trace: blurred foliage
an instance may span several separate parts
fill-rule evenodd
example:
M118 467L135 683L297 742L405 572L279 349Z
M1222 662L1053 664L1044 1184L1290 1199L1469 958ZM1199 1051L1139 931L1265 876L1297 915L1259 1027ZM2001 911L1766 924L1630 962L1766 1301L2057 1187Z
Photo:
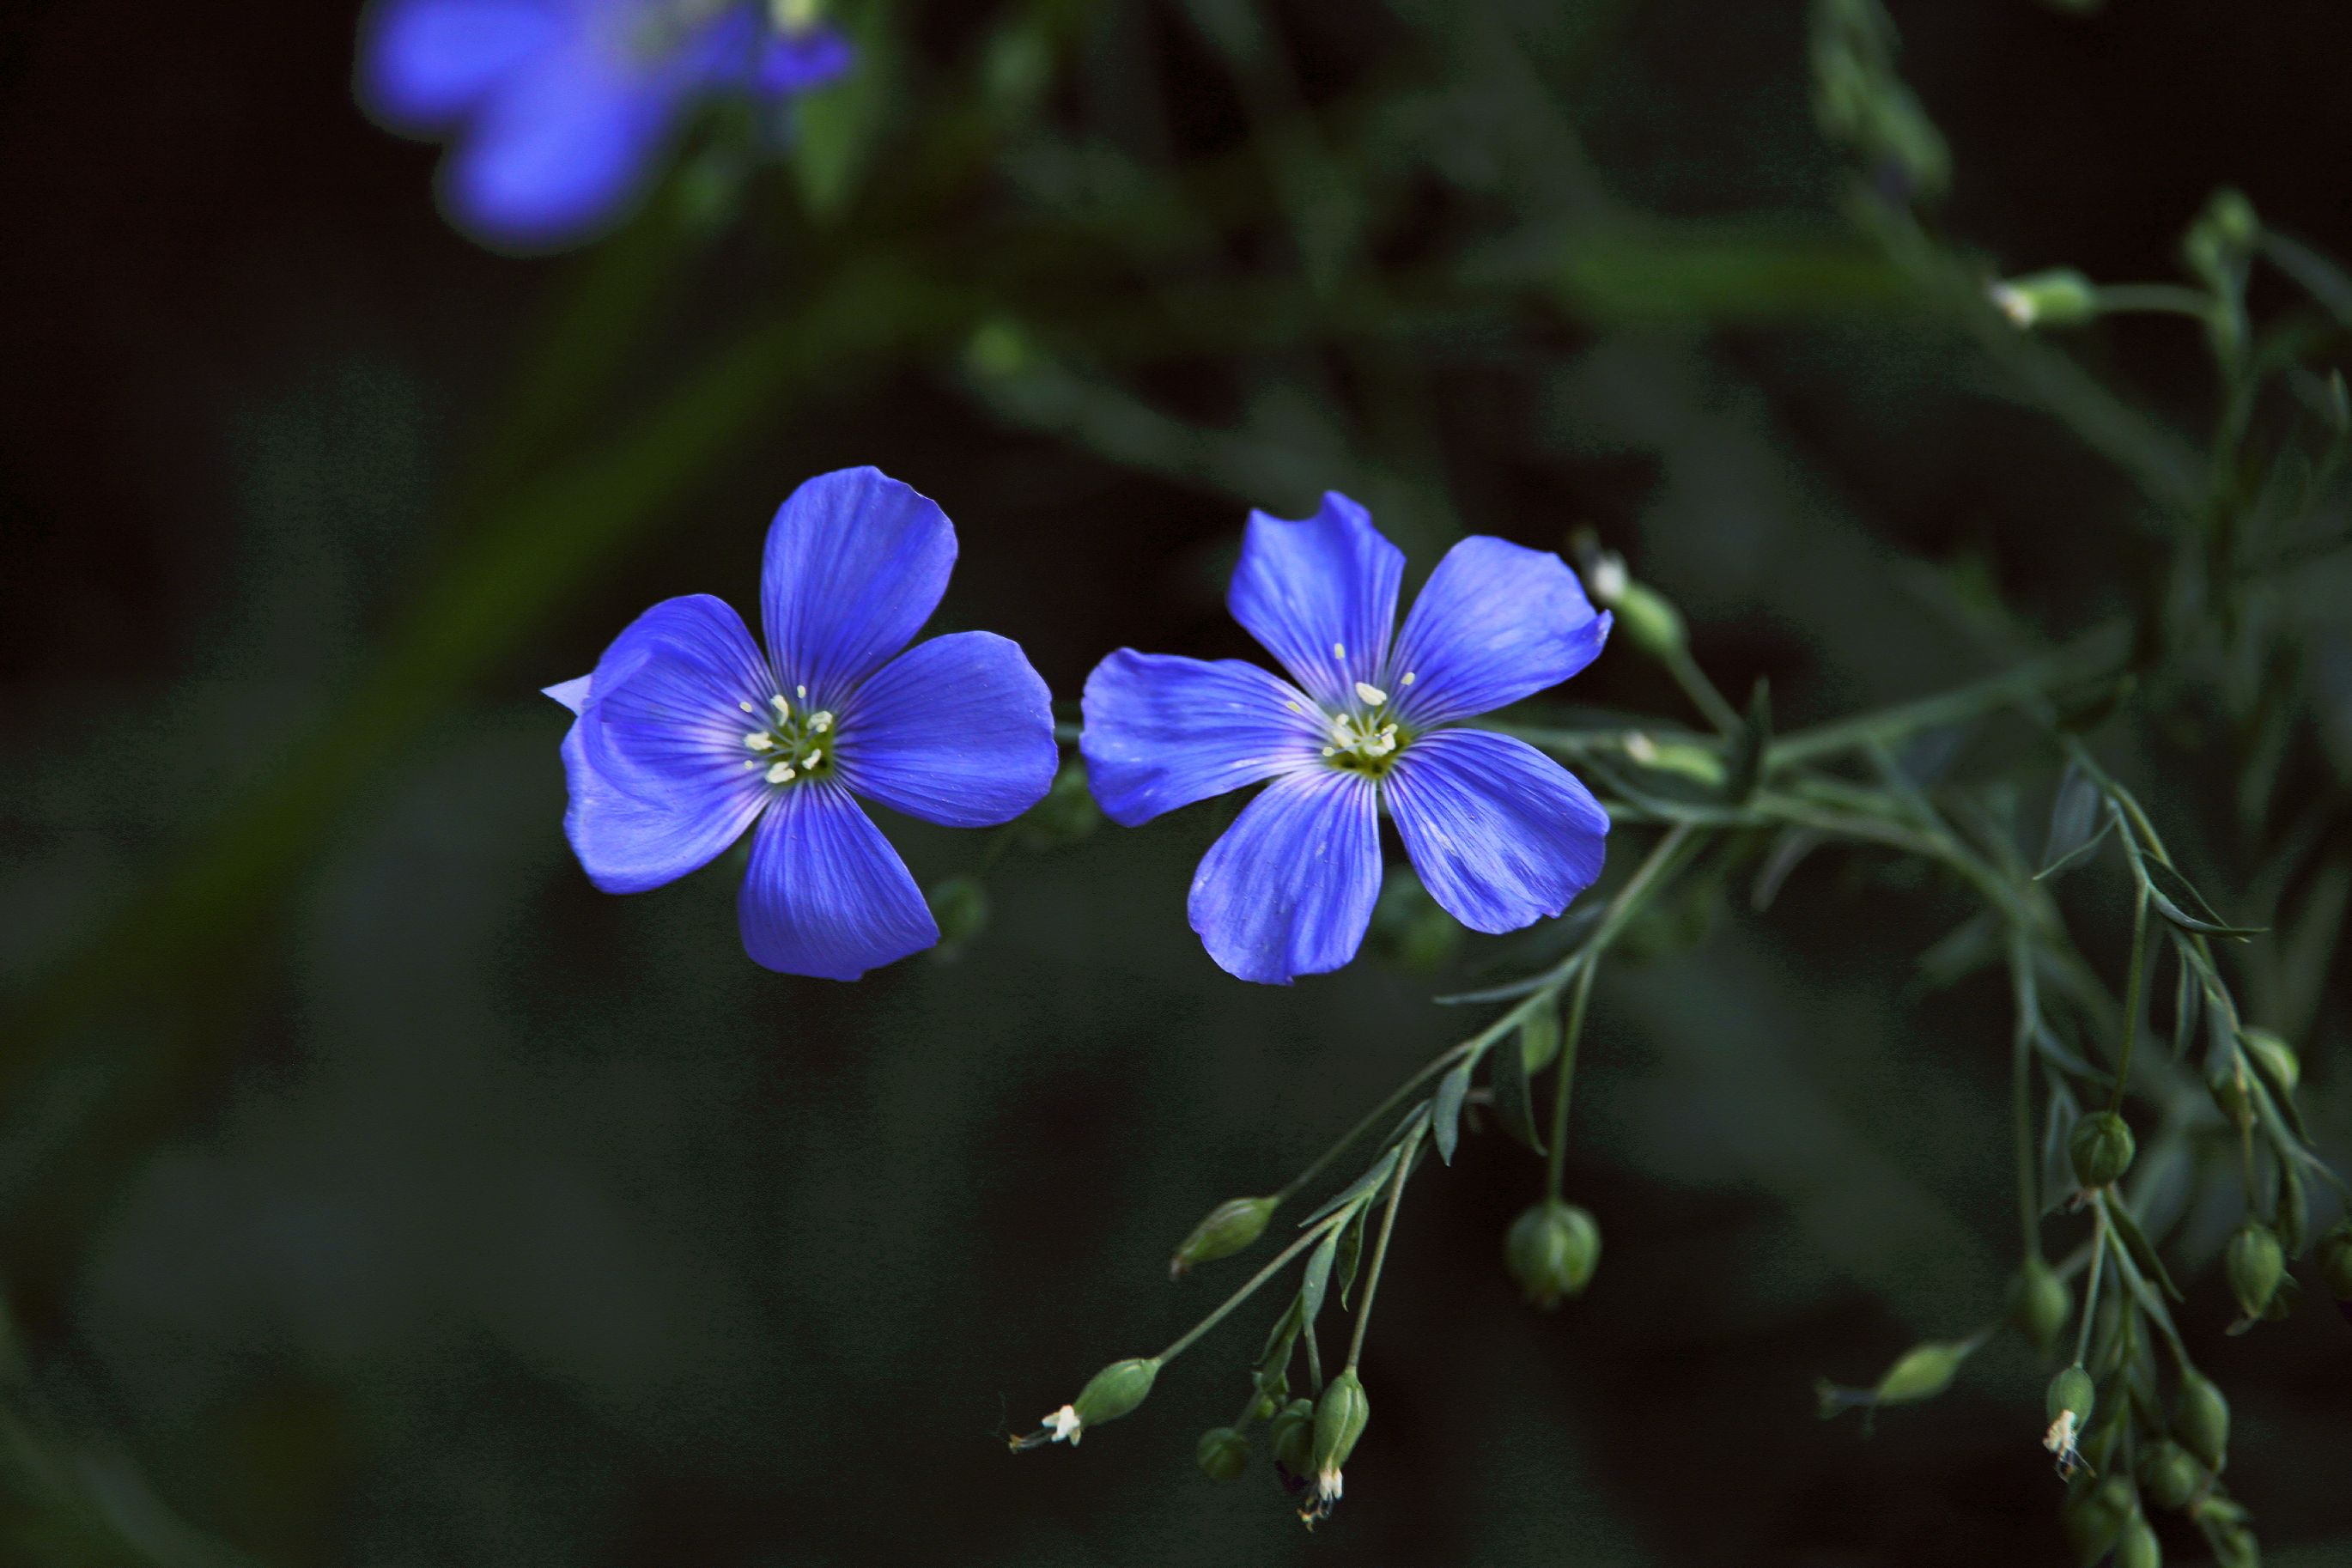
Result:
M11 251L0 773L0 1268L15 1321L0 1401L0 1543L28 1563L1274 1563L2040 1562L2155 1531L2176 1557L2237 1545L2242 1505L2273 1564L2352 1556L2338 1456L2352 1375L2328 1302L2334 1167L2352 1151L2339 950L2351 884L2352 681L2340 362L2352 322L2331 73L2352 21L2309 6L1874 5L1269 3L843 5L867 64L769 168L712 122L630 231L571 262L528 267L468 253L430 213L426 154L373 135L347 105L351 16L269 0L229 12L19 8L4 163L29 236ZM1185 931L1181 891L1222 807L1135 834L1099 829L1069 790L985 847L894 826L925 886L971 917L958 952L841 989L752 969L716 876L626 901L589 894L561 844L560 712L538 699L652 596L717 586L744 603L766 513L806 473L866 460L942 500L965 543L943 619L1016 635L1062 696L1114 645L1241 653L1215 610L1243 510L1347 489L1424 565L1465 529L1559 549L1587 524L1688 632L1620 642L1558 709L1519 716L1619 808L1616 870L1589 910L1508 940L1460 936L1392 889L1365 963L1277 995L1226 981ZM1083 1450L1007 1462L998 1443L1113 1356L1170 1343L1253 1258L1160 1277L1170 1248L1219 1200L1275 1191L1401 1079L1415 1086L1373 1126L1450 1157L1400 1205L1410 1148L1310 1239L1381 1284L1347 1509L1310 1542L1258 1468L1224 1490L1194 1467L1199 1434L1231 1419L1277 1300L1156 1380L1150 1404ZM2127 1175L2070 1213L2069 1121L2109 1097L2134 1018ZM1513 1262L1503 1237L1549 1187L1599 1224L1606 1258ZM2071 1351L2098 1373L2072 1492L2051 1480L2044 1387ZM2012 1312L2044 1243L2080 1316L2058 1334L1994 1332ZM2234 1338L2273 1305L2249 1208L2307 1300ZM1871 1406L1877 1440L1808 1417L1822 1405Z

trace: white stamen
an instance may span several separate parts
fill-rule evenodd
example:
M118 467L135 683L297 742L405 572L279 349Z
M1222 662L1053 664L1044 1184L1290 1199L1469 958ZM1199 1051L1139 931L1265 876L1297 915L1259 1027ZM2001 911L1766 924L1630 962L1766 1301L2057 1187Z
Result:
M1286 701L1286 708L1294 713L1303 713L1303 710L1297 701Z
M1402 683L1406 686L1410 686L1414 683L1416 677L1415 672L1408 671L1402 677Z
M761 765L757 760L745 760L740 766L747 770L757 769Z
M772 697L771 704L778 713L780 719L789 721L791 713L790 704L783 696L778 694Z
M803 765L807 768L813 769L822 761L824 753L822 749L813 749L807 754Z
M1335 641L1332 647L1334 657L1344 658L1346 655L1344 645Z
M755 751L764 752L772 749L775 743L772 735L766 731L747 732L743 738L747 746Z
M1367 682L1360 680L1354 683L1354 690L1360 699L1370 706L1377 707L1388 701L1388 694L1383 690Z
M1333 757L1336 753L1336 748L1329 746L1326 746L1321 749L1321 755L1326 758Z
M796 695L803 700L807 698L807 687L803 684L796 685Z
M747 701L740 701L737 705L740 710L747 714L756 714L758 710L752 704Z
M811 731L815 733L824 733L832 727L834 717L829 710L819 710L811 716L807 722Z
M791 781L796 776L794 768L790 763L780 761L770 767L765 775L766 781L772 784L780 784Z

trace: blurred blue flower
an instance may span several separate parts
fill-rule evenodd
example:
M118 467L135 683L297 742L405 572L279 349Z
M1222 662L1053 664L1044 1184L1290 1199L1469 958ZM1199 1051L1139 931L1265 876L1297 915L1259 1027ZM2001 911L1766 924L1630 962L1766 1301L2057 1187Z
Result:
M488 244L520 251L560 247L592 237L623 217L649 185L690 107L699 99L728 92L772 99L824 84L849 68L852 48L840 32L786 15L802 7L779 5L774 16L753 0L377 0L363 24L358 70L358 96L378 121L399 132L457 142L441 172L444 201L457 226Z
M1356 954L1374 908L1381 876L1378 816L1384 803L1412 862L1434 900L1468 927L1500 933L1559 913L1601 873L1609 818L1589 791L1558 763L1515 738L1451 726L1542 690L1579 672L1599 654L1610 627L1560 558L1486 536L1461 540L1440 563L1391 646L1403 557L1353 500L1332 492L1315 518L1293 522L1254 512L1228 597L1229 611L1291 674L1295 686L1252 664L1117 651L1096 668L1085 687L1082 750L1096 798L1109 817L1129 826L1195 801L1272 779L1202 859L1190 891L1189 920L1214 961L1238 978L1275 984L1341 967Z
M823 475L802 485L778 511L767 539L762 586L767 657L727 603L705 595L667 599L644 613L607 648L590 675L546 689L578 716L562 745L570 794L565 833L592 881L608 893L649 890L704 866L757 823L738 907L749 956L772 970L845 980L937 943L940 931L905 865L852 795L946 826L985 826L1013 819L1046 795L1058 766L1048 689L1014 643L988 632L950 633L906 648L941 597L957 552L953 527L935 502L869 467Z

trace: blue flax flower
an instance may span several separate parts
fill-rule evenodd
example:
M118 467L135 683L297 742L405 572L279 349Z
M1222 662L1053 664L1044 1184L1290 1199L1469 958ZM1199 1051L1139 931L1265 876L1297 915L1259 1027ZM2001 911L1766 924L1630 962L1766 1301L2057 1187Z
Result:
M647 185L695 101L726 93L773 99L824 84L849 68L851 47L837 31L803 20L790 0L770 11L753 0L378 0L363 27L359 70L360 98L380 122L406 134L457 139L441 174L445 204L457 226L488 243L512 249L549 249L588 238L625 216Z
M1559 913L1601 873L1609 819L1589 791L1558 763L1515 738L1455 726L1574 676L1598 655L1610 627L1560 558L1486 536L1461 540L1441 562L1391 642L1403 556L1354 501L1332 492L1316 517L1293 522L1254 512L1227 600L1230 612L1291 674L1287 682L1253 664L1118 651L1097 666L1085 687L1082 747L1093 792L1108 816L1129 826L1196 801L1271 779L1202 861L1190 892L1189 921L1217 963L1239 978L1276 984L1343 966L1359 950L1381 880L1378 815L1385 805L1412 864L1435 900L1468 927L1502 933Z
M564 829L593 884L615 894L653 889L705 865L751 828L751 855L738 901L742 942L752 960L783 973L846 980L938 942L940 933L908 868L853 795L947 826L985 826L1013 819L1047 793L1058 762L1047 688L1013 642L988 632L950 633L906 648L941 598L957 552L954 528L935 502L868 467L820 476L803 484L779 510L768 535L762 580L765 657L732 607L709 595L669 598L644 613L607 648L590 675L547 689L577 715L562 746L570 795Z

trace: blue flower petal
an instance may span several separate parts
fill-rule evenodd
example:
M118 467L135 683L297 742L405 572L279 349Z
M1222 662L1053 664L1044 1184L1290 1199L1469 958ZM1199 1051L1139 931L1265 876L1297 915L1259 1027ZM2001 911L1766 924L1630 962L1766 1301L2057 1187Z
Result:
M973 631L940 637L918 645L888 663L844 704L837 717L835 750L841 782L856 793L921 819L948 826L985 826L1011 820L1038 802L1049 791L1059 763L1048 689L1014 642L995 634Z
M756 963L784 973L855 981L866 971L937 944L940 932L902 859L845 790L832 783L805 783L784 789L754 837L750 866L739 896L740 926L746 952Z
M1391 636L1403 560L1402 553L1374 529L1365 510L1343 495L1331 491L1315 518L1293 521L1253 512L1227 600L1230 612L1320 703L1335 708L1359 707L1354 683L1376 681Z
M856 59L854 47L845 35L832 27L819 26L797 33L773 36L761 50L753 77L754 89L764 95L781 97L822 87L846 73Z
M720 600L700 595L665 601L642 615L607 649L591 678L587 700L564 744L571 795L565 830L592 881L608 892L635 892L662 885L705 864L734 841L772 795L741 742L751 722L737 704L764 704L769 677L739 616Z
M1556 762L1515 738L1477 731L1454 729L1422 737L1402 751L1384 785L1387 804L1412 864L1434 900L1468 927L1492 934L1517 930L1544 916L1556 916L1601 873L1610 819L1588 790Z
M909 487L866 467L821 475L802 484L780 509L768 535L762 588L765 626L775 668L788 686L807 686L809 703L821 708L841 706L859 684L908 644L939 604L958 550L952 525L936 504Z
M474 118L467 135L443 167L443 192L454 222L482 242L514 250L547 249L589 238L625 217L647 186L679 117L688 83L674 73L635 71L596 38L583 38L551 52L499 86Z
M593 673L542 689L542 694L557 701L576 715L583 710L592 690L593 678Z
M549 0L393 0L372 8L363 25L358 68L357 92L368 112L392 129L415 133L434 132L453 123L538 56L561 44L580 25L572 10Z
M1389 665L1387 688L1400 714L1414 725L1428 726L1491 711L1569 679L1597 658L1612 623L1608 614L1596 616L1574 574L1557 554L1525 548L1496 538L1476 535L1458 542L1440 563L1409 614Z
M1368 927L1379 890L1381 870L1376 787L1360 774L1318 768L1281 776L1252 802L1202 859L1192 887L1188 910L1191 924L1217 964L1242 980L1286 984L1297 974L1328 972L1352 959Z
M1124 826L1137 826L1168 811L1316 763L1324 738L1302 693L1257 666L1236 660L1213 662L1120 649L1101 661L1089 676L1084 691L1081 748L1093 794L1107 816Z

